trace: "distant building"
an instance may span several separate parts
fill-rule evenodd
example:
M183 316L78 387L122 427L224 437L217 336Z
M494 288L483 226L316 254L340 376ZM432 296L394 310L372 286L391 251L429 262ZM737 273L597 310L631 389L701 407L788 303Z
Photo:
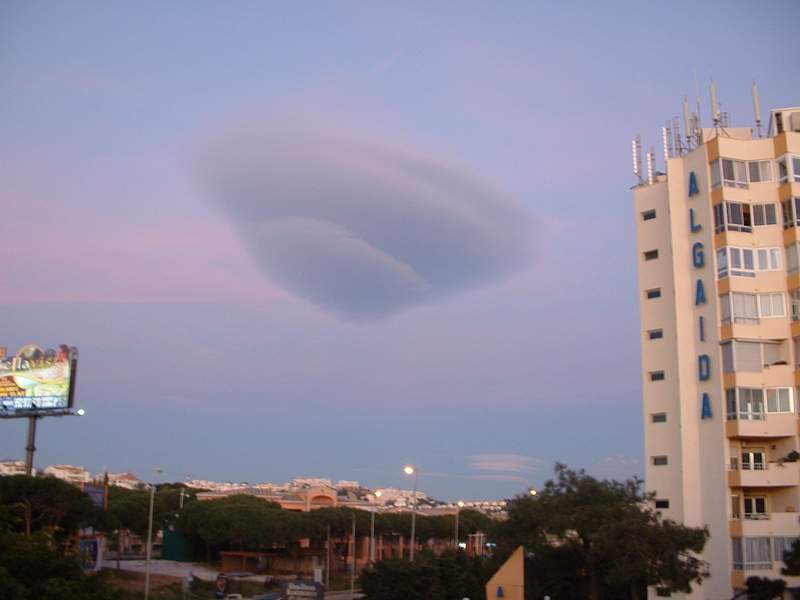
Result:
M143 485L143 483L135 474L128 472L121 473L107 473L108 485L112 485L129 489L137 489Z
M7 475L25 475L26 471L25 467L26 465L24 461L14 460L6 460L4 461L0 461L0 476ZM36 471L34 468L32 474L36 475Z
M86 468L69 465L53 465L45 468L43 472L46 475L58 478L77 485L83 484L91 482L93 478L91 474Z

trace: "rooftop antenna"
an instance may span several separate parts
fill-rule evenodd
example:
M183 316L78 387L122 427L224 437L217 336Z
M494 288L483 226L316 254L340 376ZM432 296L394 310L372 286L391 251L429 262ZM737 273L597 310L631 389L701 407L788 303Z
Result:
M691 129L693 133L694 139L696 146L700 146L703 142L703 134L702 129L700 126L700 119L697 113L692 113L690 117Z
M669 158L673 157L672 156L672 138L670 126L670 122L668 120L665 125L662 129L662 142L664 158L665 166L668 162Z
M721 114L719 105L717 97L717 88L715 83L712 78L710 85L710 96L711 102L712 118L715 128L720 127L721 123Z
M640 135L637 134L632 141L632 150L633 172L641 183L642 180L642 163L641 152L642 152Z
M647 180L649 185L653 185L655 178L655 152L652 146L647 154Z
M687 149L691 149L691 140L693 133L693 127L690 118L689 105L688 100L686 96L684 96L683 103L684 132L686 140Z
M762 123L761 114L761 108L759 92L757 85L755 81L753 81L752 88L752 93L754 113L757 132L758 138L762 138L762 131L761 127Z
M675 116L672 120L672 124L673 144L676 157L677 156L683 156L683 150L680 129L680 121L679 117Z
M697 127L701 127L701 109L699 87L696 69L693 70L693 72L695 89L696 105Z

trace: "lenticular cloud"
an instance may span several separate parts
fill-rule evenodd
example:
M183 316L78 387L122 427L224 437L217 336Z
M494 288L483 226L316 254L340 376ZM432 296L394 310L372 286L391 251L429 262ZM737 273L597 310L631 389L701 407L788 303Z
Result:
M303 119L303 124L272 123L253 129L230 132L215 143L204 160L204 180L209 191L229 215L259 266L278 284L293 293L343 317L357 320L381 317L501 279L523 266L529 257L529 218L514 202L499 193L468 168L452 161L394 141Z

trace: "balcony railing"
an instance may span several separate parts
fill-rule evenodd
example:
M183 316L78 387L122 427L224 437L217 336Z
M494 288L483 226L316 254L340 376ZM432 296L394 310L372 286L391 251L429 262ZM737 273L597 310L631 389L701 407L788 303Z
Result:
M762 421L766 419L766 413L762 411L761 412L749 411L740 411L737 413L727 413L727 420L751 420Z

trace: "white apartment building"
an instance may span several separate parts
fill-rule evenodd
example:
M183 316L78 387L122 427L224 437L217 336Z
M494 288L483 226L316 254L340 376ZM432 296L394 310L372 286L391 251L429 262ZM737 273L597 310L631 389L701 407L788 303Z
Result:
M53 465L45 468L43 472L46 475L55 477L77 485L89 483L94 480L91 474L86 468L69 465Z
M702 557L709 563L710 577L685 598L729 600L750 576L781 578L782 554L800 534L800 484L798 394L800 387L800 107L772 110L765 135L760 135L760 114L757 128L732 128L717 107L715 89L711 93L715 127L702 129L693 115L683 136L675 119L662 131L667 173L656 172L649 152L647 174L642 173L640 152L634 141L634 165L640 180L634 191L639 279L646 467L645 486L656 494L655 504L664 516L691 526L708 526L711 535ZM670 595L665 590L649 591L650 598ZM800 578L786 578L790 587L800 587ZM761 110L754 90L756 114Z
M6 460L4 461L0 461L0 476L9 475L26 475L25 463L24 461L14 460ZM34 467L31 474L36 475L36 470Z

